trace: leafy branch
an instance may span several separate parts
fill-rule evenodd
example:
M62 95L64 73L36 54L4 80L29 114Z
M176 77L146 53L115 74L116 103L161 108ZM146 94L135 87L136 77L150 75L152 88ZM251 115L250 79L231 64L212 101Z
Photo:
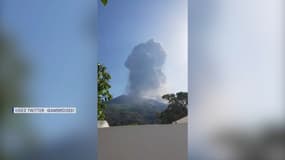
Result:
M108 0L101 0L101 2L105 7L108 3Z
M106 103L112 99L112 96L109 90L111 87L110 83L109 85L110 78L111 80L111 76L107 71L107 69L104 65L100 64L99 64L97 65L98 69L97 81L98 89L98 107L98 111L97 115L98 115L97 119L99 120L103 120L105 119L105 115Z

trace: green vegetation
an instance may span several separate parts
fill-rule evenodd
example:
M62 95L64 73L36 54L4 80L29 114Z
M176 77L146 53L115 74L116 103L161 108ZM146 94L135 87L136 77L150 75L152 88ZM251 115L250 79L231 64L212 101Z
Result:
M15 116L11 115L12 107L23 104L27 104L24 93L25 93L25 83L29 80L29 76L31 73L30 68L30 64L26 62L25 57L21 57L22 49L17 47L18 46L14 39L7 33L1 30L1 25L0 27L0 136L5 139L10 135L5 135L6 131L11 131L15 132L19 139L21 144L26 144L29 148L29 149L33 150L37 141L37 137L30 128L31 128L28 117L19 115ZM10 160L19 155L11 154L13 152L0 152L0 160ZM2 145L7 146L7 143Z
M122 95L113 99L107 103L107 107L105 111L106 119L111 126L133 125L156 124L169 124L186 116L187 116L188 92L179 92L175 94L167 94L161 97L169 102L168 104L162 103L158 101L151 99L142 98L128 95Z
M108 106L106 109L106 119L111 126L131 125L154 124L159 124L160 122L159 116L157 115L167 108L166 104L150 99L135 97L127 95L123 95L118 97L117 97L112 100L107 104Z
M168 100L169 105L168 105L167 109L160 113L160 117L162 125L163 124L168 124L178 120L186 116L187 116L188 95L188 93L187 92L179 92L175 94L167 94L162 96L163 99Z
M109 0L101 0L101 2L105 7L107 5L108 1Z
M28 72L28 66L20 55L20 51L15 44L12 39L5 34L0 30L0 92L0 119L5 118L3 117L8 115L5 113L7 113L11 111L11 107L15 105L16 104L20 104L23 100L22 92L23 88L23 84L26 79ZM0 120L0 123L4 121Z
M97 64L98 70L97 80L98 94L98 108L97 119L100 120L105 120L105 115L106 103L112 99L112 95L110 94L109 90L111 87L110 83L109 85L110 78L111 80L111 75L107 72L107 68L103 65L101 64Z

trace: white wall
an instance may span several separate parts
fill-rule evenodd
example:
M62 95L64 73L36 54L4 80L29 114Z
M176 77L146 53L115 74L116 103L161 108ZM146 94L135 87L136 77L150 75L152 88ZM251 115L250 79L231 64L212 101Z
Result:
M133 126L115 127L98 129L98 152L99 160L187 160L187 124L180 124L178 125L155 125Z

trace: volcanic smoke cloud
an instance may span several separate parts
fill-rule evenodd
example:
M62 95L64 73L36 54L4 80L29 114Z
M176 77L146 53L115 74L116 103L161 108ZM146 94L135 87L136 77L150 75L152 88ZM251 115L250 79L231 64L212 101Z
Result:
M142 43L134 47L131 54L128 57L125 63L125 65L129 70L128 94L132 96L136 96L141 97L158 95L159 92L166 79L162 71L162 67L164 63L166 58L166 54L160 44L151 39L145 43Z

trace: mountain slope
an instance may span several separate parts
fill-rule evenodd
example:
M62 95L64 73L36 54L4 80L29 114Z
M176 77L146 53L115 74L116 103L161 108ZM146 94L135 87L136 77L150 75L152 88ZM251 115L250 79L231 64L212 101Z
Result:
M147 124L156 124L160 123L158 116L159 113L166 109L167 105L158 101L151 99L137 97L133 96L126 95L122 95L117 97L112 100L107 104L106 113L106 119L109 123L111 126L126 125Z

